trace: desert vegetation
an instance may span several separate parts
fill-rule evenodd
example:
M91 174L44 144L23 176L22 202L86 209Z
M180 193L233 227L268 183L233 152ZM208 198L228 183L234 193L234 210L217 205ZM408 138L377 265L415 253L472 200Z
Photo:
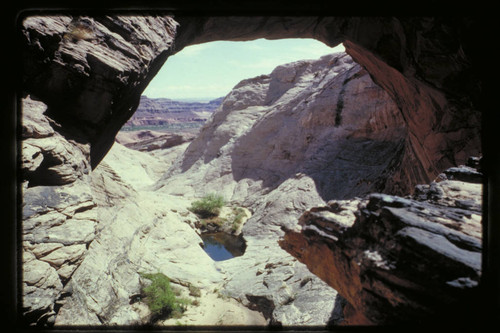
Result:
M151 284L144 286L141 291L141 295L143 296L143 300L148 306L152 314L151 319L152 322L162 319L172 318L180 318L182 314L191 303L189 299L179 297L181 291L173 290L171 286L169 278L165 275L161 273L147 274L149 273L140 273L140 276L151 281Z
M202 229L208 229L211 231L222 231L235 234L240 228L248 216L244 208L235 206L225 207L227 203L223 197L215 193L211 193L206 195L199 200L193 202L189 210L197 215L200 219L200 225Z
M214 193L210 193L205 195L202 199L195 201L191 204L190 210L201 218L206 218L215 217L219 215L221 209L226 203L225 199L221 196Z

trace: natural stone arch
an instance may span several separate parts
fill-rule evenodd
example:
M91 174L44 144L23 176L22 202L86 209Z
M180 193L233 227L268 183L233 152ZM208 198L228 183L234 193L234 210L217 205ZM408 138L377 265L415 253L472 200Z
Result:
M22 133L24 145L29 140L34 150L23 149L23 171L36 172L38 182L24 192L23 203L23 239L29 240L30 215L45 212L46 207L38 205L40 198L48 197L56 203L64 201L57 196L70 188L80 191L80 197L75 196L75 211L91 217L95 212L88 176L90 166L95 168L111 146L117 132L134 112L142 92L168 57L186 46L214 40L243 40L259 38L312 37L331 45L342 42L355 60L366 68L376 82L388 92L399 106L411 133L405 147L404 158L397 167L404 171L405 182L410 186L416 182L425 182L447 166L460 163L469 155L479 152L480 113L478 109L479 82L467 36L470 22L463 20L403 18L266 17L189 17L161 15L151 16L110 15L98 17L61 15L57 16L29 17L22 21L23 69L23 92L43 104L25 99L26 106L35 118L48 120ZM42 312L32 306L32 314L46 318L55 314L54 301L62 288L56 271L44 265L51 272L48 284L36 289L48 300ZM86 221L82 237L76 245L82 250L93 240L97 216ZM40 140L49 136L65 149L36 150ZM74 221L64 214L66 229L73 230ZM38 271L39 261L26 256ZM76 199L84 200L83 206ZM40 158L47 163L39 163Z
M407 148L416 159L401 161L408 170L407 176L410 183L431 181L443 168L465 162L467 157L481 150L480 134L481 114L474 104L478 100L479 84L471 67L470 45L465 44L471 24L467 19L460 21L435 18L371 18L319 17L193 17L179 18L180 25L176 41L180 47L215 40L246 40L260 38L276 39L294 37L313 38L333 47L343 42L348 54L368 71L374 81L387 91L400 108L408 124L410 135ZM461 139L451 138L461 132ZM458 101L457 96L466 97Z
M25 92L38 98L48 105L48 113L62 124L62 131L90 143L90 163L94 169L112 145L115 135L136 109L141 93L170 55L189 45L218 40L248 40L260 38L273 39L295 37L314 38L331 46L344 42L348 54L369 72L375 82L388 92L399 107L408 125L410 135L405 149L409 152L399 166L407 171L405 176L410 183L429 181L445 168L465 161L467 157L480 151L480 113L476 105L479 93L479 82L475 73L467 34L472 23L466 20L407 18L361 18L298 16L283 17L275 16L201 16L159 16L49 17L52 25L42 29L28 18L24 31L26 49L24 55L25 70L24 74ZM83 26L90 30L87 36L75 34L75 27Z

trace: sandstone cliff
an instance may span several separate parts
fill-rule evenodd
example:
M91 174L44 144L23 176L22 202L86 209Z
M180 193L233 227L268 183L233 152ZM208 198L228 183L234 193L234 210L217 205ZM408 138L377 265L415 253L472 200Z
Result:
M174 19L170 15L130 16L111 15L98 17L79 16L54 16L26 17L22 23L23 67L24 91L36 96L48 105L55 120L60 123L71 133L80 133L91 145L92 167L96 166L111 146L115 135L136 109L142 92L169 55L189 45L216 40L246 40L258 38L277 38L302 37L315 38L333 46L343 42L348 53L369 72L375 82L389 94L401 110L411 135L409 149L418 157L417 161L408 161L408 165L419 163L429 181L445 168L463 163L480 148L480 126L481 84L472 33L478 32L477 22L471 19L429 18L310 17L208 16L187 17L180 14Z
M26 17L22 22L21 40L23 63L22 148L21 165L23 265L22 282L23 315L31 324L67 323L77 316L82 324L115 324L143 322L144 310L127 301L139 286L138 267L147 261L147 266L175 276L179 284L190 278L209 288L218 282L228 295L264 313L270 322L289 324L321 324L341 321L343 298L276 244L276 236L284 235L282 227L298 231L297 220L304 210L323 205L330 199L346 199L373 191L395 191L403 194L419 182L427 182L445 168L463 163L466 157L480 152L480 82L467 33L474 21L445 19L297 17L188 17L163 15L149 16L50 16ZM243 82L231 93L204 132L206 141L198 140L176 164L185 175L171 169L152 192L142 195L144 182L154 185L159 177L156 161L153 168L132 162L99 164L111 148L116 134L137 108L141 93L169 55L191 44L219 39L243 40L261 37L278 38L293 37L314 37L331 45L344 42L347 51L362 67L356 65L345 55L323 68L310 62L278 67L272 74ZM242 230L248 237L247 255L216 266L205 258L199 262L207 273L201 277L192 265L184 269L178 258L186 258L182 249L201 257L198 237L185 215L186 200L205 192L199 181L208 181L210 186L252 208L254 214ZM363 109L352 96L386 102ZM138 173L124 177L123 166L136 164ZM465 286L474 286L474 275L466 280L449 280ZM140 251L149 246L151 250L144 262ZM183 235L180 241L172 238L172 229ZM117 145L118 157L127 155ZM97 282L104 289L94 290ZM168 253L160 258L153 253ZM462 206L471 204L459 199Z
M325 286L278 247L277 238L284 235L283 229L296 230L298 219L303 211L332 199L345 199L380 191L401 193L408 192L413 183L425 180L425 172L415 165L410 169L405 162L416 158L408 148L409 134L400 111L388 94L375 84L367 73L346 54L341 53L325 56L317 60L303 61L278 66L271 74L241 81L227 96L220 107L202 129L199 135L155 185L158 192L185 198L199 197L214 190L254 211L242 230L248 245L244 255L218 265L228 276L223 287L228 294L246 304L257 302L271 322L292 325L340 323L343 299ZM329 294L333 302L325 302Z
M55 302L81 262L97 234L100 221L97 211L97 202L92 190L90 173L112 145L116 132L135 110L140 96L153 73L158 70L169 51L177 23L168 17L149 17L111 16L91 18L92 17L54 16L29 16L22 21L23 88L25 94L22 105L21 179L22 201L22 257L23 267L22 282L23 314L29 323L54 323L57 306ZM128 196L134 190L124 185L116 196Z
M140 130L138 131L120 131L115 140L116 142L134 150L145 151L152 151L160 149L164 149L174 147L193 140L196 137L197 131L183 131L179 133L169 133L147 130Z
M112 145L117 132L132 115L137 107L142 92L171 52L177 24L170 16L100 16L96 17L60 15L58 16L29 16L23 20L23 77L24 91L35 96L48 106L48 112L54 120L63 125L66 135L72 135L90 144L91 149L90 153L92 168L97 165Z
M425 171L415 165L411 168L406 164L416 158L408 147L409 135L402 115L387 93L373 83L369 75L346 54L333 54L314 61L303 61L279 66L271 74L242 81L225 98L220 109L216 111L180 159L169 169L158 183L156 187L170 193L199 196L211 189L216 189L232 200L242 202L257 209L259 201L267 207L285 205L291 210L303 208L308 199L313 201L348 198L375 191L402 193L409 192L414 183L425 180ZM292 205L295 197L270 198L273 192L277 193L301 187L305 195L299 195L300 199ZM268 229L273 225L278 228L280 217L274 217L261 227Z

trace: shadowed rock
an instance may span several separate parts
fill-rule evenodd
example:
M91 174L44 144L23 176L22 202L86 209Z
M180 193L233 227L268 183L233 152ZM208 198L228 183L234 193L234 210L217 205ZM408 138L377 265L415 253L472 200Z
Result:
M349 303L344 313L347 324L392 324L406 322L422 322L439 320L447 324L458 314L472 313L473 301L479 297L478 290L482 269L481 184L442 179L427 186L421 185L413 198L404 198L381 194L372 194L361 199L329 202L329 206L310 209L300 217L301 232L287 232L280 245L307 265L309 269L337 290ZM474 170L466 169L466 174L479 174Z

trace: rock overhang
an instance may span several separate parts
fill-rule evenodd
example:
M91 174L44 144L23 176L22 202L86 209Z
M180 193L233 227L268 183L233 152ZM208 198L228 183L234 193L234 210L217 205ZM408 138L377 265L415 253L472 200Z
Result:
M103 20L93 18L97 28L101 24L111 31L111 40L106 40L105 34L96 39L65 37L73 19L66 19L48 34L41 33L44 25L30 25L26 27L31 35L26 41L33 52L25 55L30 60L25 73L26 91L47 104L47 114L60 124L50 131L69 133L82 132L79 139L90 146L90 155L86 154L84 166L90 163L95 168L108 150L118 130L134 111L142 91L168 56L175 51L166 43L163 51L155 53L150 43L153 35L137 40L137 44L120 44L121 39L134 38L137 34L138 22L143 22L145 31L163 21L170 22L157 37L172 36L178 50L185 46L217 39L242 40L261 37L274 38L309 36L333 44L344 41L347 50L391 96L398 104L412 134L411 144L405 148L413 150L418 159L415 168L425 171L418 177L422 179L435 177L436 171L479 150L480 113L474 102L477 98L477 91L464 92L460 85L469 77L465 73L475 69L468 60L467 50L457 58L453 57L455 50L426 50L424 46L401 43L419 29L431 31L425 35L437 44L442 36L432 32L443 25L452 30L444 35L460 43L460 27L444 20L432 19L422 28L417 19L382 19L364 20L360 18L333 18L313 19L309 17L234 17L176 18L178 25L166 17L139 19L109 16ZM446 66L436 75L432 75L432 59L441 55L449 53L451 62L461 62L455 66ZM93 53L106 51L93 48L109 46L109 52L120 50L117 62ZM363 34L371 27L384 27L373 31L382 33L369 40ZM146 60L138 68L134 48L138 46ZM111 78L112 83L105 93L99 90L108 83L104 78ZM176 26L178 30L174 38L167 26ZM459 103L452 97L462 93L464 97ZM366 256L377 261L377 254L369 252ZM126 70L116 64L125 60ZM405 55L419 53L413 60ZM92 23L92 19L82 18L81 22ZM466 86L473 86L477 81L471 80ZM86 177L85 168L81 167L82 177ZM460 78L450 84L450 77ZM456 280L452 284L468 283ZM446 72L452 68L458 73ZM34 64L43 64L39 69ZM423 70L419 66L430 66Z
M470 26L460 21L443 18L422 19L405 17L401 18L326 17L306 16L187 16L174 11L174 15L79 17L28 17L23 23L29 51L25 56L26 69L24 74L27 92L39 97L61 118L72 108L78 124L69 122L69 127L86 124L88 140L91 144L91 163L94 168L104 156L119 129L135 111L141 93L169 55L177 52L186 46L217 40L249 40L259 38L275 39L292 37L315 38L331 46L344 42L348 53L367 70L377 83L390 94L399 106L414 134L411 144L418 153L429 180L440 170L463 162L464 157L472 155L480 148L479 131L481 117L477 107L477 89L464 90L459 82L468 87L479 85L469 45L464 40ZM92 38L80 38L72 44L70 25L81 21L90 22L94 32ZM447 134L449 127L463 132L470 138L467 143ZM106 87L96 82L116 81L117 87ZM36 25L29 20L50 20L55 22ZM449 63L445 66L433 65L432 59L442 59L435 64L443 64L443 56ZM62 99L50 98L55 88ZM444 42L443 37L447 41L436 50L437 43ZM452 96L462 95L460 103ZM44 70L33 70L41 63ZM90 74L99 81L87 80ZM463 48L459 50L454 46L462 44Z

